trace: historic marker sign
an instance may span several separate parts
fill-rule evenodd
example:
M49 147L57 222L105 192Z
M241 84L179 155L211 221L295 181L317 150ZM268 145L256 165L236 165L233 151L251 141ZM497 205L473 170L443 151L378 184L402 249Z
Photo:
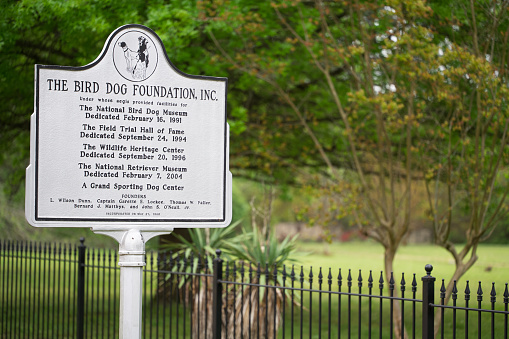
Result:
M35 84L35 110L31 122L31 161L27 171L26 216L33 226L96 226L135 225L158 229L180 227L219 227L228 225L231 218L231 175L228 168L228 127L226 121L226 78L186 75L171 64L160 38L151 30L141 25L128 25L119 28L110 35L99 57L91 64L81 67L36 65Z

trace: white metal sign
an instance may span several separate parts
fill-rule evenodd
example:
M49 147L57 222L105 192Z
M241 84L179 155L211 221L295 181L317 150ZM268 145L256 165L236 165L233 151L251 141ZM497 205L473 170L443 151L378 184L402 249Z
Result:
M169 60L161 40L152 30L140 25L128 25L119 28L110 35L99 57L91 64L81 67L36 65L35 84L35 110L31 120L31 162L27 169L26 218L34 226L118 227L124 229L127 224L131 227L162 230L178 227L226 227L231 221L231 175L228 168L229 134L226 118L227 78L194 76L182 73Z

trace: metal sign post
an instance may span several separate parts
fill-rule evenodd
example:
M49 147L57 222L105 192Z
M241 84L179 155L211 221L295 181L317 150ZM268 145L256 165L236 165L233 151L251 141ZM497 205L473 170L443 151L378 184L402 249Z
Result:
M95 233L111 236L119 242L120 289L119 327L121 339L134 339L141 338L142 322L142 299L143 277L143 268L145 265L145 243L151 238L156 236L170 233L169 231L163 232L142 232L137 229L133 229L126 231L118 231L94 230Z
M37 227L91 227L95 233L111 236L119 242L119 265L121 269L120 293L121 297L120 338L139 338L141 334L141 309L142 271L144 264L145 242L156 235L167 234L177 227L226 227L231 222L231 195L232 179L229 170L229 132L226 116L227 78L188 75L177 69L168 58L164 45L155 32L141 25L126 25L115 30L108 38L100 55L90 64L80 67L35 65L35 111L31 119L31 155L26 177L26 192L25 211L28 222Z

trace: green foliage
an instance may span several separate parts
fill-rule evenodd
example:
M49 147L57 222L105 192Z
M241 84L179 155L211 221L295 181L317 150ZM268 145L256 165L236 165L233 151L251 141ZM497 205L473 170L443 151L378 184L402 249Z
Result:
M273 268L274 266L281 268L284 263L295 261L297 236L291 238L287 237L281 242L278 241L273 230L266 240L261 231L254 227L249 231L245 226L239 234L237 227L241 222L238 221L225 228L215 228L209 229L197 228L189 229L190 239L177 234L174 236L180 241L160 245L160 249L164 251L173 251L182 255L187 258L193 257L197 263L198 258L207 258L212 259L216 257L216 250L220 249L223 257L253 263L259 263Z
M251 87L253 100L249 100L244 138L234 146L236 156L232 162L240 174L253 169L279 183L301 183L322 189L319 194L331 194L330 206L342 206L343 212L328 214L333 217L353 214L358 225L388 248L395 248L408 228L414 203L410 194L415 183L432 177L442 182L456 178L470 178L471 185L457 185L460 192L468 191L472 201L477 201L474 191L494 183L490 169L498 170L506 165L504 129L507 121L506 89L504 84L506 45L507 7L486 2L447 4L442 2L402 1L380 3L373 1L320 2L276 1L270 4L238 0L201 3L206 29L221 53L222 60L233 68L232 73L241 72L242 90ZM270 100L261 86L266 86L278 100ZM395 230L384 236L388 223ZM338 176L338 167L347 171ZM481 145L491 151L483 154ZM494 159L502 159L499 167ZM472 12L467 16L462 8ZM443 169L452 169L447 175ZM479 142L472 141L476 134ZM329 185L340 187L332 190Z
M0 107L0 165L7 170L2 172L2 180L11 186L5 186L9 193L13 193L22 187L25 169L28 164L29 154L29 130L30 116L34 108L34 64L82 66L88 64L98 56L109 34L119 26L134 23L143 24L153 29L162 38L171 61L181 70L186 73L219 76L226 76L234 80L223 63L217 62L215 47L205 33L203 24L198 18L200 12L195 1L166 2L158 0L107 1L63 0L22 0L20 1L4 1L0 15L0 92L2 96ZM245 115L237 98L234 89L229 96L229 110L234 112L229 119L232 126L232 135L237 135L244 130ZM229 91L235 88L235 82L229 86Z
M239 241L231 243L227 249L230 254L238 260L253 263L258 263L262 265L262 269L265 265L272 269L275 267L281 268L284 263L295 261L296 249L296 241L298 236L291 238L287 237L281 242L278 241L274 231L270 232L267 238L265 238L259 229L253 227L249 232L244 229L243 234L248 235L239 239Z
M249 204L246 200L248 196L244 194L242 185L237 178L233 179L232 196L232 220L238 220L242 223L245 223L245 221L248 217L249 209Z
M236 227L240 224L240 220L239 220L224 228L193 228L189 229L189 233L190 239L178 234L175 235L179 242L163 243L160 247L162 251L174 251L182 255L187 258L193 257L196 261L200 258L216 258L216 250L221 249L227 249L234 243L238 241L243 237L249 236L245 234L240 235L236 233Z

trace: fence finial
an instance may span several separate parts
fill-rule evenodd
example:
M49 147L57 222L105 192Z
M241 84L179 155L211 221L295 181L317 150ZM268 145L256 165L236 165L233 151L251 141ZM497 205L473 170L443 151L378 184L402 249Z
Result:
M216 252L216 257L219 258L220 258L222 251L219 249L217 249Z
M427 276L431 276L431 273L433 269L433 266L431 264L427 264L425 267L425 271L426 269Z

